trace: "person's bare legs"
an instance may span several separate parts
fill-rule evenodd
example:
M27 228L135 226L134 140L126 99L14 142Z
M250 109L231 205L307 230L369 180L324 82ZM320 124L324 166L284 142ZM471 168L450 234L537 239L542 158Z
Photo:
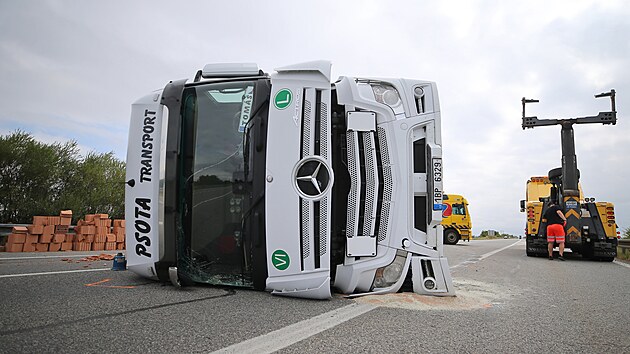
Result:
M559 254L562 258L563 254L565 245L564 242L560 242L562 243L559 243Z
M554 242L548 242L548 249L549 257L552 258L553 256L553 246ZM563 247L563 244L562 245Z

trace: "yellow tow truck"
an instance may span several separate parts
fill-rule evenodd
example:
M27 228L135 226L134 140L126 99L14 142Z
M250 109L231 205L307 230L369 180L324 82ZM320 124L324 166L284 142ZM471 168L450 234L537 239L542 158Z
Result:
M450 194L445 194L443 198L443 203L445 207L443 211L442 225L444 229L444 244L456 244L460 239L470 241L472 238L472 225L471 218L468 211L468 202L462 195Z
M547 176L531 178L527 184L527 199L521 201L521 211L527 213L526 240L526 256L547 256L546 221L542 216L552 203L560 206L566 218L565 227L565 247L576 253L582 254L583 258L607 261L613 261L617 254L617 236L614 207L611 202L595 202L595 198L585 198L579 182L580 174L577 163L573 125L598 123L606 125L616 125L617 113L615 105L615 89L595 95L595 98L609 97L611 102L611 111L600 112L595 116L554 119L540 119L536 116L526 116L525 111L526 104L540 102L535 99L522 98L522 129L561 125L562 166L549 171Z
M580 238L567 238L565 245L575 253L581 253L585 258L612 261L616 255L617 234L613 202L595 202L595 198L585 198L579 182L577 196L580 206L579 213L572 211L567 212L566 216L579 215L579 224ZM534 176L527 181L526 194L526 199L521 201L521 211L527 213L527 219L525 231L526 237L526 255L531 256L548 256L545 229L546 221L542 216L550 201L558 202L558 195L563 192L559 187L561 168L550 171L550 176Z

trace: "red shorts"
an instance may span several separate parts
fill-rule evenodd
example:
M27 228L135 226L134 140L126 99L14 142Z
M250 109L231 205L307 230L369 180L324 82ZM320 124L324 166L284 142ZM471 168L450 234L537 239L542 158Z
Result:
M560 224L552 224L547 226L547 242L551 242L564 243L565 241L565 235L564 226Z

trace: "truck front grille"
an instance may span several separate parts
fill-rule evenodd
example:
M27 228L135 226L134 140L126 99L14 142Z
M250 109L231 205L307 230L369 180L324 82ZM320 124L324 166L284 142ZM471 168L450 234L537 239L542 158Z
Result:
M330 232L330 199L325 197L319 200L311 200L300 197L300 219L302 266L302 271L310 268L306 263L312 262L315 270L330 263L324 261L322 257L327 256L327 244ZM328 162L330 140L329 131L328 104L322 100L322 91L308 87L302 91L303 102L302 107L300 157L305 158L317 155Z
M377 134L372 131L347 131L347 155L348 169L350 176L350 190L348 196L348 204L346 238L361 236L377 237L377 241L383 241L386 237L389 224L393 183L390 159L387 144L387 137L384 128L377 127Z

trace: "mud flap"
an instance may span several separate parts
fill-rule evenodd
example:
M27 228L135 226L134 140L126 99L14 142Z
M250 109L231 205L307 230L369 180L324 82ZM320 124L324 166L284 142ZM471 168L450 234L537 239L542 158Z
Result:
M437 258L433 258L417 256L411 256L413 291L416 293L426 295L449 296L455 296L455 290L452 281L448 264L447 259L443 257Z

